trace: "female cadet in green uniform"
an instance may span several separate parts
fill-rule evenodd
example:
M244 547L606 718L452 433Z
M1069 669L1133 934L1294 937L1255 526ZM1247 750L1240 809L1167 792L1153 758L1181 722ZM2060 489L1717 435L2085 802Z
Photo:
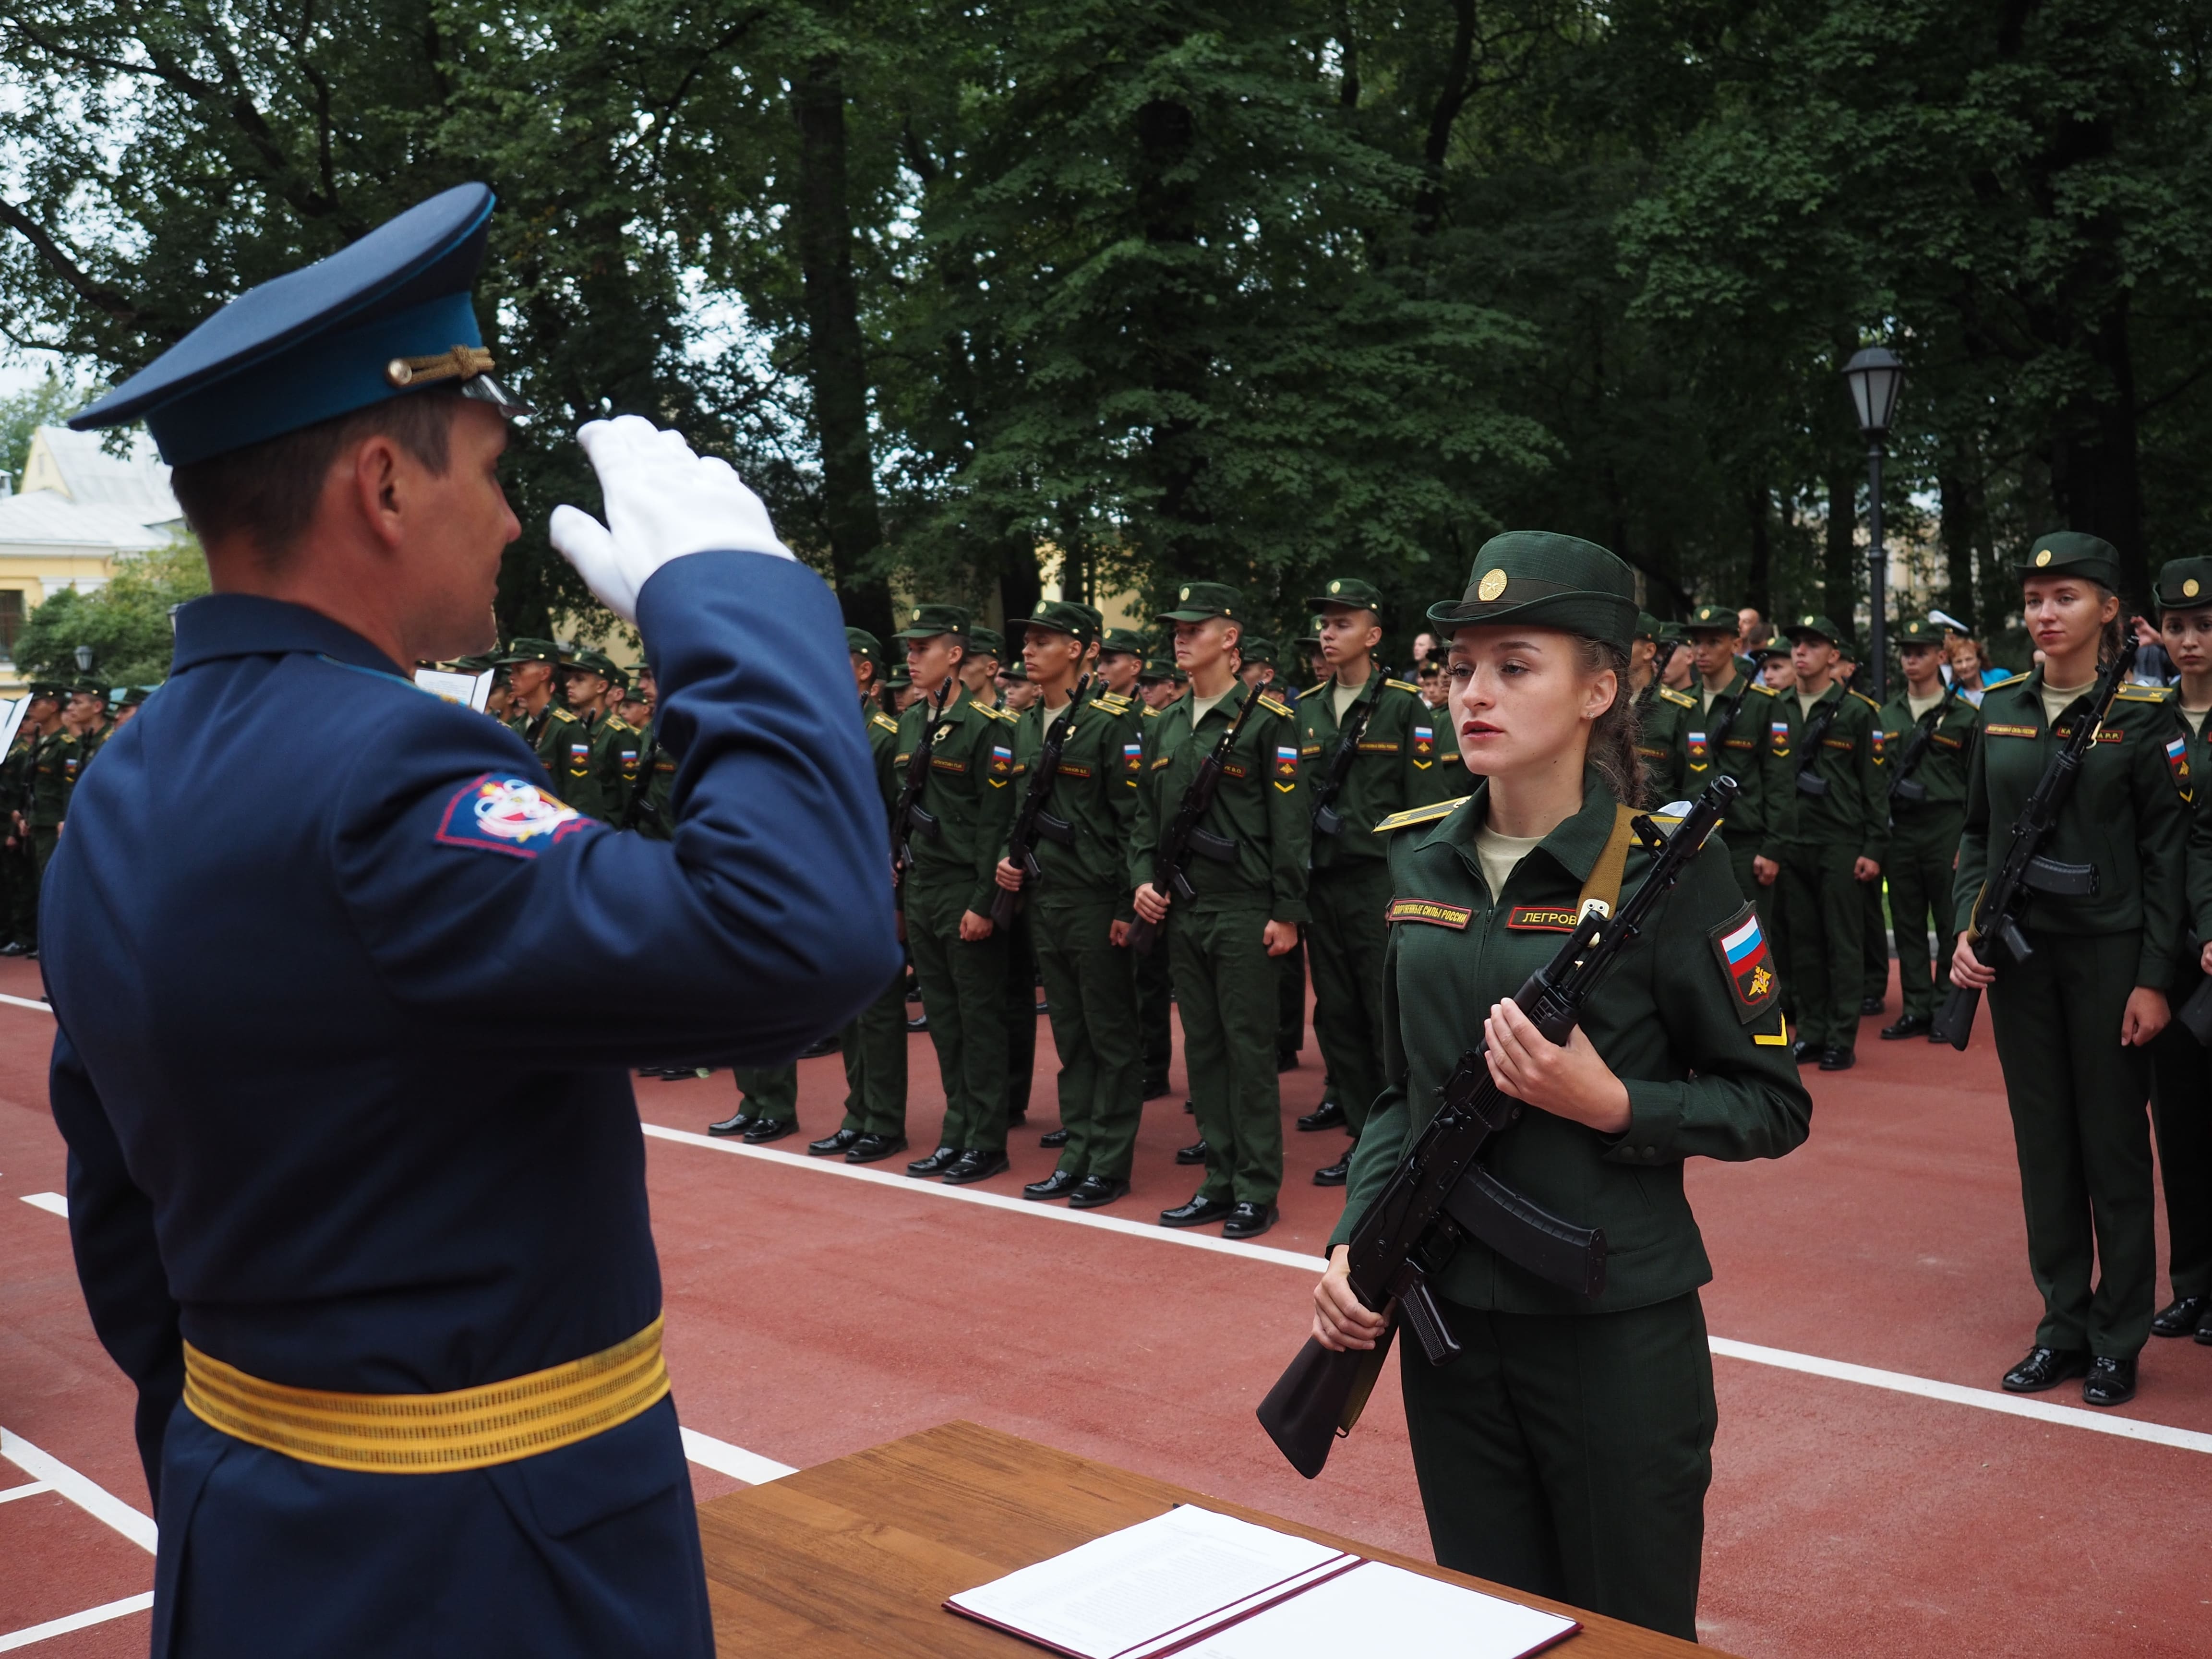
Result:
M2086 1372L2081 1397L2090 1405L2115 1406L2134 1395L2137 1353L2148 1336L2155 1285L2145 1049L2170 1018L2166 994L2183 944L2187 806L2166 748L2172 725L2165 688L2123 685L2043 852L2050 860L2095 866L2095 891L2083 896L2033 893L2023 919L2033 956L1991 970L1973 951L1983 884L2002 854L2009 829L2118 641L2118 555L2109 543L2075 532L2039 538L2021 570L2025 623L2045 662L2035 672L1989 690L1983 702L1983 737L1972 757L1954 894L1957 915L1967 924L1952 962L1953 981L1985 988L2014 1127L2033 1276L2045 1308L2031 1350L2002 1380L2007 1391L2039 1392Z
M1809 1120L1759 924L1717 841L1698 856L1605 982L1566 1046L1549 1044L1506 998L1554 955L1583 901L1631 891L1649 860L1627 829L1639 781L1626 657L1636 616L1632 572L1603 549L1564 536L1516 532L1483 547L1465 599L1427 613L1452 629L1449 710L1477 787L1472 796L1387 819L1394 882L1388 969L1389 1084L1355 1152L1346 1206L1317 1295L1314 1335L1329 1348L1370 1347L1383 1323L1350 1292L1342 1245L1436 1103L1437 1087L1463 1053L1486 1040L1493 1077L1531 1108L1487 1161L1496 1176L1565 1218L1607 1231L1609 1281L1593 1300L1552 1286L1469 1239L1433 1282L1464 1352L1445 1368L1401 1359L1411 1446L1438 1563L1680 1636L1692 1638L1716 1407L1698 1288L1711 1273L1682 1185L1685 1158L1778 1157L1803 1141Z

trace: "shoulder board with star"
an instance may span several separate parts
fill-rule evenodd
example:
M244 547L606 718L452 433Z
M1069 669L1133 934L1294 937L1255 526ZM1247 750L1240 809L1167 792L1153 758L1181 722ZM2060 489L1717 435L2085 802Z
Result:
M1413 825L1435 822L1449 816L1466 802L1464 796L1451 799L1388 815L1375 825L1373 833L1384 834Z
M1749 692L1771 699L1777 696L1778 693L1762 681L1754 680L1750 683L1747 689Z
M1291 694L1294 700L1302 700L1308 696L1333 686L1334 678L1316 682L1298 690Z
M604 728L619 733L628 732L635 730L618 714L608 714L604 720Z
M1871 709L1879 714L1881 706L1873 699L1853 689L1848 693Z
M1097 694L1091 701L1115 714L1122 713L1132 706L1133 700L1107 690Z
M993 719L1002 722L1012 723L1017 722L1019 717L997 706L988 706L978 703L976 707L984 714Z
M2116 690L2116 700L2151 703L2162 703L2175 696L2174 688L2124 683Z
M1698 700L1687 693L1677 690L1662 685L1658 688L1659 696L1663 699L1682 708L1696 708Z
M878 709L871 714L871 724L877 728L896 732L898 729L898 724Z
M1420 696L1420 688L1415 684L1395 678L1386 678L1385 686L1402 691L1411 693L1417 696Z
M1288 718L1292 716L1293 712L1290 706L1280 701L1269 693L1263 692L1259 695L1258 701L1262 708L1281 717Z
M1151 720L1158 718L1160 711L1147 706L1142 710L1143 719Z
M551 712L556 721L564 723L580 723L578 716L564 708L554 706Z

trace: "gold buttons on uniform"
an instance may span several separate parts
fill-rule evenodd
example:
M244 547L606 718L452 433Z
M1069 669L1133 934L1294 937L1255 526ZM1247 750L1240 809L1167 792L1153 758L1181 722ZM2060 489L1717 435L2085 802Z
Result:
M1494 601L1504 592L1508 584L1508 574L1501 568L1493 568L1483 576L1477 589L1478 599L1485 603Z

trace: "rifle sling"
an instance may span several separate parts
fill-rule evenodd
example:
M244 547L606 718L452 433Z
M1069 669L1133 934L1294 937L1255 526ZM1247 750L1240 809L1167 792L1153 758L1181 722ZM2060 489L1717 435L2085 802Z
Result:
M1628 850L1635 840L1632 826L1638 810L1625 805L1616 805L1613 827L1579 894L1577 909L1577 918L1586 913L1594 901L1601 905L1601 914L1609 917L1618 907Z

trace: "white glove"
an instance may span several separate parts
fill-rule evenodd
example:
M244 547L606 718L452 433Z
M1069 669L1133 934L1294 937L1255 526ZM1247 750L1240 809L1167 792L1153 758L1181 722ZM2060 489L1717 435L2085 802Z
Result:
M658 429L642 416L628 416L585 423L577 435L599 479L608 514L606 526L572 505L556 506L550 519L550 538L602 604L635 626L638 594L647 580L665 563L686 555L712 550L750 550L788 559L793 556L776 537L765 507L725 460L697 458L680 434Z

